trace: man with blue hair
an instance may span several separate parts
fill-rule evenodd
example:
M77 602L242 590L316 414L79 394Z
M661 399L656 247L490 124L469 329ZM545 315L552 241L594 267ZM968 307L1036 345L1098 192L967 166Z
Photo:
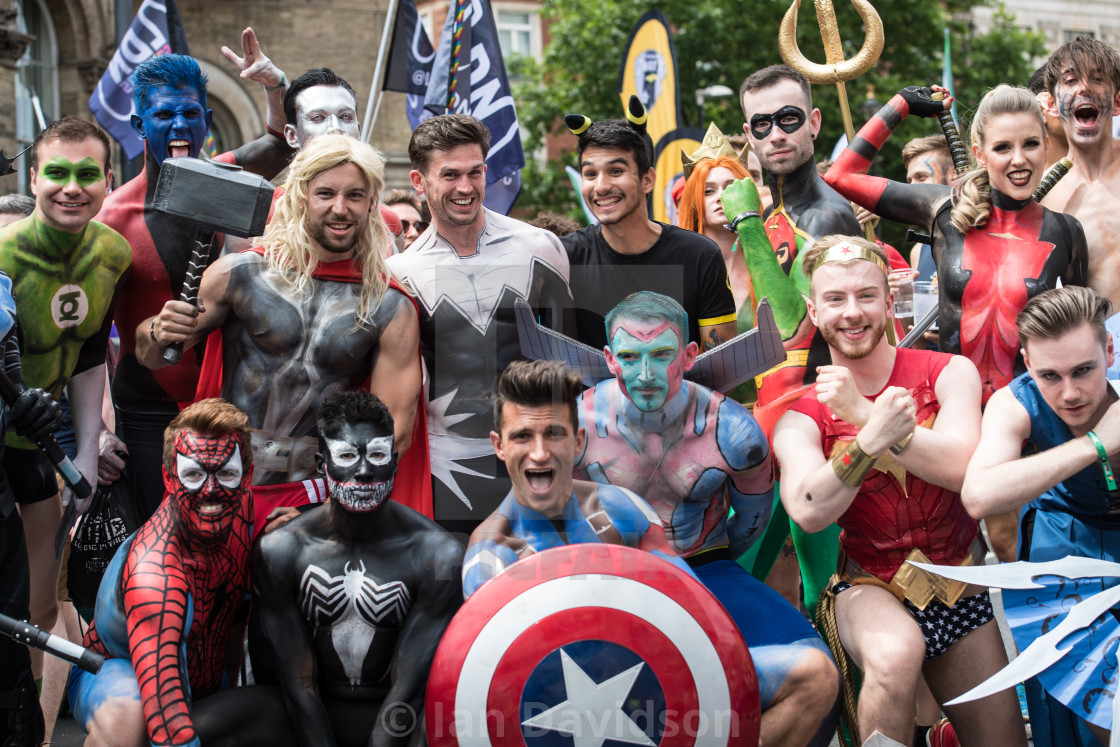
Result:
M124 235L133 248L132 270L122 290L129 302L118 306L115 319L120 335L120 356L112 387L119 433L136 469L148 503L153 509L162 495L160 435L179 410L178 403L193 401L200 370L203 348L185 350L181 364L156 371L145 369L136 359L136 329L140 321L158 313L166 301L176 298L181 290L194 240L193 234L151 207L163 160L174 157L198 157L211 124L212 112L207 106L207 79L196 60L188 56L171 54L152 57L137 67L132 77L136 114L131 118L134 129L145 142L144 172L109 195L97 219ZM242 35L244 58L223 47L223 53L242 70L241 76L265 86L268 102L267 135L215 158L271 179L283 170L292 153L282 137L285 120L283 104L288 78L262 52L251 28ZM100 479L115 480L124 464L112 451L122 448L121 441L106 433L102 437ZM223 250L223 237L219 233L213 245L211 260Z

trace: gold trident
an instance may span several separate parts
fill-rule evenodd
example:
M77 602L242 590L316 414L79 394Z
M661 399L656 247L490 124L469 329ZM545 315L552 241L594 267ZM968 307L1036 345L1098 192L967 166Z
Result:
M853 144L855 135L844 82L855 79L869 70L878 60L884 45L884 29L881 19L868 0L850 0L865 24L866 34L862 49L850 60L845 60L834 8L831 0L814 0L818 22L825 50L827 64L812 63L801 53L796 40L797 17L800 0L794 0L781 23L779 33L779 51L785 63L802 74L813 84L835 83L848 144ZM865 230L869 240L874 241L873 230L869 223Z

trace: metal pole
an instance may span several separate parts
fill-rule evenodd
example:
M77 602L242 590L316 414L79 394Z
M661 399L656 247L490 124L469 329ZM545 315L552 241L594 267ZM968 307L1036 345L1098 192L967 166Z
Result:
M375 66L361 132L361 139L368 143L370 139L373 125L375 121L375 103L378 99L383 77L384 68L396 16L399 0L390 0L386 15L381 44Z

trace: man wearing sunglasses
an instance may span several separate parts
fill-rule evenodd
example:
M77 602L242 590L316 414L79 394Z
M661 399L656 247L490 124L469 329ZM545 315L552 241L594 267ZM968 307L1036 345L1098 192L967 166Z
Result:
M755 72L739 88L747 139L765 171L773 202L764 212L755 191L744 186L723 192L724 210L746 248L759 236L757 223L760 219L781 271L767 253L744 253L757 298L769 297L787 353L787 362L761 375L754 415L769 438L779 417L815 380L817 367L831 363L828 348L809 319L805 299L809 294L808 277L803 273L800 249L829 234L860 235L860 228L850 204L824 182L816 170L814 144L822 122L821 111L813 107L809 83L800 73L785 65L774 65ZM789 523L779 501L775 500L771 522L749 567L758 578L766 578L791 530L803 574L805 607L812 609L835 564L837 530L833 529L812 541ZM796 586L785 593L797 595Z
M798 247L811 244L814 239L831 234L860 235L860 229L850 205L824 182L816 171L814 142L822 123L821 111L813 107L809 83L800 73L785 65L774 65L755 72L745 80L740 89L740 99L746 121L744 128L749 142L767 173L774 204L764 217L767 233L783 267L805 295L809 292L804 274L789 272L797 262Z
M393 189L383 195L382 205L393 211L401 221L402 229L397 245L399 251L406 251L418 237L427 229L429 222L422 215L420 203L413 189Z

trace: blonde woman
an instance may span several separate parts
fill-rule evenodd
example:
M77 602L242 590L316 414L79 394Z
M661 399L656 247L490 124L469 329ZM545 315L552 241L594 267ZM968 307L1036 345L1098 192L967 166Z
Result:
M897 94L861 130L824 178L840 194L884 218L929 228L939 281L940 350L969 357L981 373L983 402L1024 370L1015 319L1029 298L1058 285L1085 285L1087 252L1083 229L1075 218L1047 210L1033 200L1033 193L1046 169L1046 131L1036 98L1027 90L1002 84L983 96L970 129L976 167L966 172L951 187L935 184L906 184L862 173L895 126L909 114L932 117L951 106L952 98L935 102L931 97L935 89L910 87Z

